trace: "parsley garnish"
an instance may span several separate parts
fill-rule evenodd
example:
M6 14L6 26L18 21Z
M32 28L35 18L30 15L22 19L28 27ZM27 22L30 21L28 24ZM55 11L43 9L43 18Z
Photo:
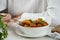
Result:
M0 16L0 28L2 28L2 32L0 32L0 40L5 40L3 39L7 38L8 33L7 30L7 25L5 25L2 21L2 16Z

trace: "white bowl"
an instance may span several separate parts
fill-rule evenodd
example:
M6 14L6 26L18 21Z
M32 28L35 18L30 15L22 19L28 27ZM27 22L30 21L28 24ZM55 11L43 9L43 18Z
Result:
M36 17L38 16L34 17L35 16L31 17L33 16L29 17L25 17L27 16L23 17L20 19L18 20L20 21L24 21L22 20L29 19L36 20L37 18L41 18L47 22L49 24L46 26L42 27L30 28L25 27L21 26L18 24L19 26L16 28L18 29L25 33L25 34L34 36L35 35L39 35L44 36L48 34L49 32L49 25L51 24L51 20L47 15L47 19L46 17ZM30 14L29 13L29 15L30 15Z

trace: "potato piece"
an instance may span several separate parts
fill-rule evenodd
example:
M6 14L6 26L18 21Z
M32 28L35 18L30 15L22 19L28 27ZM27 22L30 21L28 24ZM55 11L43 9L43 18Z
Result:
M37 27L37 25L36 24L32 24L29 26L33 27Z
M19 25L24 26L25 24L24 23L20 23Z
M43 25L42 24L38 24L37 27L42 27Z
M28 24L32 23L28 20L23 21L27 24Z
M29 26L25 24L24 27L29 27Z
M46 26L49 25L45 22L44 21L43 26Z

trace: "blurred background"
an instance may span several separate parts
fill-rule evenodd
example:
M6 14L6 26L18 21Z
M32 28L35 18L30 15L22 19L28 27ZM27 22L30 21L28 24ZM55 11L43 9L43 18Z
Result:
M8 0L0 0L0 13L8 13ZM3 2L2 3L2 1L3 1Z

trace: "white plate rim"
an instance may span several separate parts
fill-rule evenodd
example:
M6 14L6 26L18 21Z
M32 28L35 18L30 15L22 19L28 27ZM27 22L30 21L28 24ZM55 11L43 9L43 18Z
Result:
M42 35L35 35L35 36L23 34L20 32L16 32L19 30L15 30L15 33L20 36L27 37L41 37L46 36L46 34Z

